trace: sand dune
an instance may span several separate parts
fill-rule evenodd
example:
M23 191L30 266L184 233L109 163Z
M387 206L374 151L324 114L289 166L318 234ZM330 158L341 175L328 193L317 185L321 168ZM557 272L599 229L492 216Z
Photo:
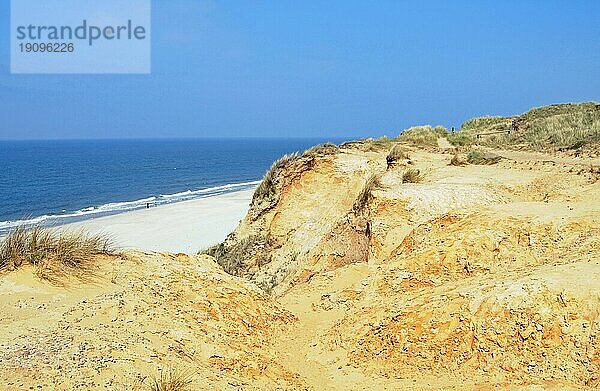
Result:
M121 245L160 252L130 251L93 257L93 268L61 276L51 256L35 267L25 264L0 276L0 389L80 389L151 390L152 378L190 373L188 390L259 390L590 389L600 387L600 321L598 309L600 282L600 178L596 156L573 156L566 152L539 154L485 149L504 157L492 165L450 165L455 151L399 143L409 157L388 165L387 154L399 142L392 140L381 142L367 141L317 148L279 164L250 208L251 190L93 220L79 225L113 234ZM164 251L194 251L225 237L247 210L243 220L214 255L169 254ZM58 274L64 287L40 279L39 269ZM421 182L404 181L404 173L413 168L424 174ZM367 179L376 174L378 184Z

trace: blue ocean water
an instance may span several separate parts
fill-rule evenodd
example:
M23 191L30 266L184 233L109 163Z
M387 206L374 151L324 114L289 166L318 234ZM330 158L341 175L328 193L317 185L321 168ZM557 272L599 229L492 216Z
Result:
M274 160L285 154L303 150L327 140L307 139L271 139L199 140L123 140L81 141L0 141L0 235L20 224L55 225L142 208L148 203L157 205L249 188L256 185Z

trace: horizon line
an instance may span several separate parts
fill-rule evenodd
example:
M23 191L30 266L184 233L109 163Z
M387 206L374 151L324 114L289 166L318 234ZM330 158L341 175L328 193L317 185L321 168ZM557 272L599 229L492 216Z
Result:
M352 140L368 138L376 138L376 136L363 136L356 135L352 136L287 136L232 136L204 137L185 136L163 137L127 137L117 138L113 137L99 138L21 138L0 138L0 142L32 142L69 141L168 141L191 140L210 140L214 141L223 140L325 140L329 139L334 140L339 140L344 139ZM381 135L380 137L385 137L385 135Z

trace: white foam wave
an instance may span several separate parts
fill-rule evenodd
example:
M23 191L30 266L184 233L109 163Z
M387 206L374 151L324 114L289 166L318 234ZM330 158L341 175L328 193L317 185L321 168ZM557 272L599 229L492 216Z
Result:
M60 223L62 220L89 216L97 214L107 214L118 213L143 208L148 204L158 205L187 200L204 195L209 195L213 193L219 193L236 190L251 186L258 185L261 181L246 182L230 184L197 190L189 190L173 194L154 196L132 201L110 203L98 206L87 207L74 212L54 215L44 215L29 219L25 219L8 221L0 221L0 231L4 231L22 225L28 226L42 224Z
M242 187L257 185L261 182L259 181L253 181L251 182L247 182L232 184L223 185L204 189L194 190L195 191L189 190L183 192L167 195L160 195L159 198L168 199L173 198L186 197L216 192L226 190L236 189Z

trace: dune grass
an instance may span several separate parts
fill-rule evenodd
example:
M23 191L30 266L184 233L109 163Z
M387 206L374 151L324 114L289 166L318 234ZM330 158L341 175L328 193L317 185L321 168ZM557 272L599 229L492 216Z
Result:
M390 151L387 156L386 159L387 163L387 167L389 168L395 164L393 163L395 163L400 160L409 159L409 157L406 151L399 145L395 145Z
M419 183L423 181L424 179L423 175L421 174L420 170L416 169L408 169L403 173L402 178L402 182L405 183Z
M330 154L337 152L339 148L334 144L329 142L314 146L308 149L301 155L297 152L290 154L286 154L273 163L270 168L266 173L258 187L256 189L253 196L253 202L259 202L263 200L272 200L277 195L277 179L282 170L291 163L301 157L315 157Z
M338 146L332 143L329 142L314 146L306 150L303 154L303 156L311 156L313 157L326 155L334 153L338 151Z
M534 146L553 146L576 149L588 143L600 141L600 109L594 111L580 111L569 113L556 114L548 117L537 118L529 121L527 131L523 134L522 139Z
M0 271L6 271L15 270L25 264L35 267L38 276L43 279L56 282L65 277L70 275L82 278L91 273L94 269L95 259L98 255L116 255L109 236L103 235L91 235L82 230L78 231L59 231L40 227L26 228L22 226L16 228L0 241Z
M270 241L268 237L259 235L252 235L245 238L228 243L221 243L204 250L199 253L212 256L225 272L232 275L241 276L248 265L245 265L245 260L255 258L258 267L270 262L270 255L268 251Z
M172 369L165 371L161 371L159 375L151 378L149 388L150 391L192 391L191 387L194 379L193 373L190 371L180 371Z
M388 137L389 136L385 136L375 139L367 139L366 142L365 146L367 151L377 152L381 150L382 149L389 148L393 143L397 141L396 139Z
M470 145L474 143L474 138L473 136L466 132L455 132L453 133L451 132L446 135L446 137L451 144L455 146L466 146Z
M460 131L447 137L454 145L468 145L476 141L479 144L497 147L516 145L523 145L538 149L556 148L565 149L577 149L592 143L600 143L600 104L593 102L572 104L559 104L535 108L519 116L499 117L483 117L471 119L462 125ZM477 134L483 134L498 131L510 131L510 134L503 134L485 135L476 140L473 138Z
M259 185L256 189L253 195L253 203L263 200L270 200L274 198L277 192L276 183L278 175L285 166L299 157L298 153L287 155L285 155L273 163L271 167L267 172Z
M438 138L443 137L447 137L448 133L447 129L443 126L439 126L433 127L429 125L425 125L423 126L416 126L405 130L400 134L399 139L400 141L409 142L416 145L421 146L431 146L436 147L438 144Z
M357 198L353 207L354 212L357 213L364 211L373 197L372 192L377 188L381 187L381 183L380 178L377 174L371 174L367 179Z
M471 164L484 164L485 162L483 155L483 153L478 150L472 149L468 152L467 158L467 162Z
M484 116L482 117L474 118L467 121L461 125L460 132L455 133L457 134L464 132L479 133L510 129L513 121L516 117L488 116Z

